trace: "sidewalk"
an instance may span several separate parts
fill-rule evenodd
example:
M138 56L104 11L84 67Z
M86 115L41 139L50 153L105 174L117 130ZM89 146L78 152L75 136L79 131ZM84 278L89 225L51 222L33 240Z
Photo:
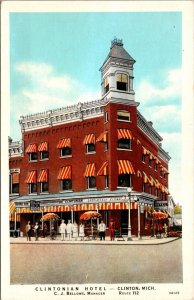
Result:
M113 241L112 242L108 236L105 241L100 241L99 238L92 240L93 239L88 240L86 237L84 241L77 240L76 242L73 238L71 241L65 240L66 241L61 241L60 236L59 234L55 240L51 240L50 237L42 238L40 237L37 242L33 236L31 239L31 241L27 241L27 237L17 237L19 238L10 237L10 243L13 244L76 244L74 245L81 244L86 244L107 245L158 245L172 242L178 239L177 237L157 238L145 236L140 239L137 238L132 236L132 240L131 241L127 241L127 236L126 238L125 236L123 241L122 238L117 238Z

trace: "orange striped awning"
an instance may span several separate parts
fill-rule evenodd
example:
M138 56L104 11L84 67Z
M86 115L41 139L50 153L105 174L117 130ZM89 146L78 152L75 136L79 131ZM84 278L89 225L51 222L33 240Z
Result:
M103 176L108 175L108 161L105 161L102 165L97 174L97 176L98 176L105 175Z
M33 153L37 152L37 148L36 144L32 144L28 145L28 146L26 150L26 153Z
M142 173L139 169L137 172L137 177L142 177Z
M150 180L146 173L143 171L143 182L146 183L150 183Z
M71 179L71 166L64 166L66 167L62 167L59 172L59 174L57 178L58 180Z
M155 180L154 179L150 174L150 178L149 181L151 185L151 186L155 185Z
M93 163L89 164L87 164L84 175L86 177L90 177L95 176L95 164Z
M9 204L9 207L10 215L14 213L15 211L15 204L12 200Z
M98 138L97 138L96 142L107 142L107 132L103 132L103 134L102 132Z
M40 171L37 181L40 182L48 182L48 169L44 169Z
M118 139L132 139L132 135L130 131L127 129L117 129L118 137Z
M155 187L158 188L160 187L160 184L158 180L156 178L155 181Z
M65 139L61 139L58 144L57 147L59 149L66 148L67 147L71 148L71 139L69 138L63 138Z
M142 153L145 155L149 155L150 153L149 149L148 151L143 145L142 147Z
M16 184L19 183L19 172L16 172L12 173L12 184Z
M48 151L48 142L44 142L40 143L40 145L38 146L38 150L39 152L44 151Z
M25 183L36 183L36 171L35 170L33 171L28 172L27 179L26 177Z
M88 144L95 144L95 135L93 134L89 134L87 135L86 135L84 139L83 144L87 145Z
M130 161L126 160L119 160L117 161L118 165L118 174L135 174L135 172L132 165Z

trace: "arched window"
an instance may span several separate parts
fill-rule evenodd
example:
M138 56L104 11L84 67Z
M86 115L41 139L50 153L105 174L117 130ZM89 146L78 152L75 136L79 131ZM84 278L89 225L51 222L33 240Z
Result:
M127 91L128 89L128 76L126 74L118 73L116 75L116 84L117 90Z

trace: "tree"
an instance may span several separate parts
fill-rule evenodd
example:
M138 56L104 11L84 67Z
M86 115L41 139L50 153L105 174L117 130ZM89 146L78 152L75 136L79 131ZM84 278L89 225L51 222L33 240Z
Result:
M178 202L174 209L174 214L182 214L182 206L180 205L179 204Z

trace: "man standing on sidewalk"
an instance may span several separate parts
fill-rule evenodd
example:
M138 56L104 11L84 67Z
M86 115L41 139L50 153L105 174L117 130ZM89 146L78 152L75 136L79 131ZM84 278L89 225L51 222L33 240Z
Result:
M61 240L62 241L66 240L65 239L66 225L63 219L60 225Z
M105 240L105 236L106 226L104 222L103 221L102 219L101 222L98 227L99 234L100 238L101 241L102 239Z
M72 225L71 220L68 220L68 223L66 227L67 234L68 240L71 240L72 232Z
M31 226L30 221L28 221L26 227L26 229L27 241L29 241L27 240L31 241Z
M35 238L36 242L38 240L39 228L38 222L36 222L34 228Z

